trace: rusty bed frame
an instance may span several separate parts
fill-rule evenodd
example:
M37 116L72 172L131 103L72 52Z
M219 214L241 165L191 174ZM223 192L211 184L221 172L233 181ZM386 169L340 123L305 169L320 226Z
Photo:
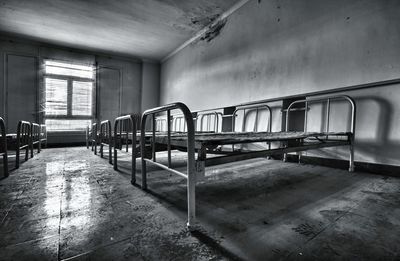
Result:
M335 96L310 98L293 102L287 107L285 132L271 132L271 125L270 123L267 132L248 132L208 133L196 134L192 113L185 104L178 102L147 110L143 113L141 121L141 151L146 151L146 140L149 140L146 136L146 121L148 116L152 117L153 124L157 114L166 112L168 120L172 110L180 110L184 118L187 132L184 134L175 134L171 132L171 121L167 121L167 134L157 135L155 129L153 128L150 140L152 150L152 157L147 157L143 152L141 156L142 168L142 189L147 190L147 174L146 163L151 164L183 177L187 179L187 225L190 230L197 230L196 215L196 182L205 176L205 166L260 157L265 157L278 154L284 154L321 148L340 146L349 146L350 155L349 158L349 172L354 171L354 144L355 126L356 106L354 100L348 96L342 95ZM348 102L351 107L351 124L349 132L329 132L330 103L334 100L343 100ZM308 104L325 102L327 103L325 132L307 132L307 124ZM256 142L267 142L270 146L265 150L243 152L234 150L234 146L231 152L224 152L226 155L211 158L207 158L207 153L214 153L213 149L215 146L246 143L253 143ZM304 132L293 132L289 131L289 127L290 113L296 104L305 104ZM186 173L176 170L171 167L171 150L175 148L184 148L187 152L187 162ZM157 143L166 146L168 155L168 164L166 165L156 162L155 152ZM278 148L271 149L270 143L275 141L280 142L282 146ZM268 120L271 122L271 109L268 107L270 119ZM236 110L231 117L236 117Z

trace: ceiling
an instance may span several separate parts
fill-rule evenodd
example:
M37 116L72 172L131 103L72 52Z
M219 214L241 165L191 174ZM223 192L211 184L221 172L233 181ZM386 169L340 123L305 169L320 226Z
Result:
M99 52L156 60L160 60L193 36L198 31L207 25L222 13L239 1L237 0L0 0L0 33L22 37L37 41L65 46Z

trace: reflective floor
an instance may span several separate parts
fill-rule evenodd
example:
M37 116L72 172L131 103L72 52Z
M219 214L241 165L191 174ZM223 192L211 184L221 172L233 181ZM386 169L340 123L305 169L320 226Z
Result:
M202 227L200 232L191 235L186 229L186 192L185 179L151 167L148 178L149 192L145 192L130 183L129 156L119 162L120 171L116 172L105 158L100 158L85 148L69 148L65 149L47 149L22 165L19 170L11 172L10 177L0 181L0 260L233 260L295 260L299 259L344 260L395 260L400 258L400 179L362 173L351 173L341 170L262 159L256 159L209 168L205 179L197 186L198 212L199 221ZM184 170L184 161L179 154L172 158L176 167ZM138 164L138 182L140 185L140 164ZM165 161L164 155L159 154L160 161Z

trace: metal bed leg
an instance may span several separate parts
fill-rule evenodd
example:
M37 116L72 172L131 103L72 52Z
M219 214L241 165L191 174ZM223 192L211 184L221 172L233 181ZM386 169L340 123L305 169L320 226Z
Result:
M100 136L100 157L103 158L103 148L102 139Z
M196 181L196 173L194 167L195 166L192 166L192 170L188 173L187 184L187 190L188 210L188 219L187 226L190 231L196 230L196 205L195 207L196 201L195 197Z
M112 160L112 145L111 130L111 123L109 126L108 132L108 136L109 152L109 162L111 165L113 161Z
M7 151L5 151L3 155L3 162L4 176L7 177L9 176L8 167L8 158Z
M147 188L147 177L146 162L144 158L145 156L145 150L144 152L145 146L143 145L141 145L141 149L142 157L141 162L142 168L141 173L142 171L142 184L141 186L143 190L146 190Z
M26 145L25 161L27 161L29 158L29 145L31 141L31 137L30 134L31 132L30 125L26 125L27 129L26 138L27 147ZM33 148L32 150L32 158L33 156Z
M88 150L89 148L89 128L87 125L86 132L86 146Z
M142 117L141 128L141 140L140 144L141 148L140 154L141 152L141 160L142 170L141 168L142 176L142 189L145 190L147 189L147 173L145 157L146 156L145 145L145 130L146 120L146 116L144 113ZM153 138L152 142L155 142Z
M117 139L115 135L114 137L114 156L113 154L114 160L114 170L118 170L117 163L117 147L116 149L117 145Z
M97 139L97 131L96 129L95 137L93 143L94 141L94 154L97 155L97 144L98 140Z
M40 135L41 137L40 133L40 129L39 128L38 143L39 141L38 146L38 153L42 152L41 151L41 140Z
M168 142L167 142L168 160L168 167L170 167L170 169L172 165L171 154L171 126L170 122L171 114L169 109L167 112L167 136Z
M350 146L349 144L350 149L349 164L349 172L354 172L355 168L354 161L354 136L353 133L350 137Z
M31 158L35 157L34 156L34 146L33 142L35 141L33 141L35 133L34 135L34 128L33 123L31 123L30 128L29 141L29 145L31 153Z
M136 152L137 154L136 147L136 135L137 127L136 122L135 124L131 118L132 122L132 153L131 164L132 162L131 169L131 183L133 186L136 182Z
M3 150L4 148L3 157L3 162L4 176L7 177L9 176L8 167L8 158L7 145L7 141L5 124L3 118L0 117L0 128L3 140Z
M19 122L18 125L17 129L17 133L16 150L16 157L15 168L18 169L20 164L19 165L20 161L20 151L21 135L22 128L21 126L21 122Z

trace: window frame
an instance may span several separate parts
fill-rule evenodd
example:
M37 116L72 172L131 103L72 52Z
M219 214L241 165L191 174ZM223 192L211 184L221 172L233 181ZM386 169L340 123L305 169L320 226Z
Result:
M42 99L44 106L43 114L42 115L44 124L47 119L68 120L89 120L94 121L96 116L96 105L97 101L96 96L96 66L92 65L93 70L93 74L92 78L84 78L76 76L65 75L55 74L50 74L46 73L46 61L51 61L70 64L75 65L84 65L68 61L51 59L42 59L42 76L43 90ZM46 101L46 78L52 79L63 80L67 81L67 115L57 115L53 114L47 115L45 107ZM73 81L86 82L92 82L92 102L91 115L72 115L73 107ZM47 130L50 132L81 132L85 130L75 129L77 130ZM89 64L85 66L90 66Z

